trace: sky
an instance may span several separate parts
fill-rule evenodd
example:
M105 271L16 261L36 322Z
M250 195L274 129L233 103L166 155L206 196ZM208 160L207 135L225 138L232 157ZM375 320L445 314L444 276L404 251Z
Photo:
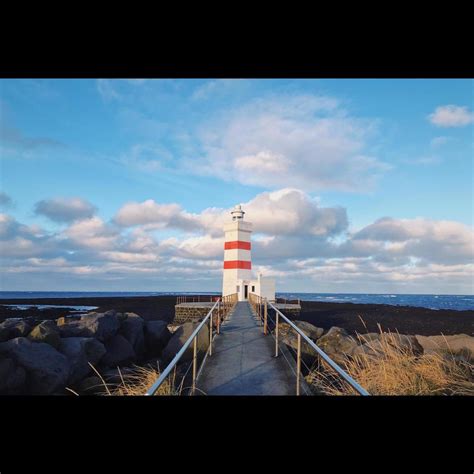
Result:
M0 80L0 291L220 291L222 282L223 228L232 207L240 203L253 225L252 248L253 270L276 279L276 291L305 292L474 294L473 167L474 143L474 81L465 79L316 79L312 80L196 79L117 79Z

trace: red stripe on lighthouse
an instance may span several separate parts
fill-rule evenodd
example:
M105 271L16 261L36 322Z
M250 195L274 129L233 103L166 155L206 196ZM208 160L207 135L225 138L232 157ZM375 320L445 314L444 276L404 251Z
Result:
M237 240L239 241L231 241L225 242L224 250L236 249L251 250L251 243L249 242L241 241Z
M251 269L251 261L233 260L231 261L224 261L224 269Z

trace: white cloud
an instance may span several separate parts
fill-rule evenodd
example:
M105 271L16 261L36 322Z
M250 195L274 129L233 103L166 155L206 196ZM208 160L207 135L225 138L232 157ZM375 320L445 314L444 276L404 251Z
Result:
M119 231L112 226L105 223L99 217L95 216L88 219L81 220L73 223L64 231L63 235L69 239L75 246L101 250L109 250L115 247L120 236Z
M433 113L428 116L431 123L439 127L460 127L468 125L474 121L474 115L470 112L466 106L447 105L437 107Z
M200 226L194 216L182 210L181 206L175 203L167 204L157 204L154 200L150 199L141 203L131 202L124 205L118 212L114 219L120 226L129 226L153 224L153 228L160 228L173 227L179 229L198 229Z
M324 206L301 190L286 188L277 191L260 193L243 205L246 219L254 223L252 253L254 270L277 277L277 289L310 291L425 292L439 292L468 293L473 291L474 232L472 228L459 222L421 218L411 219L381 218L354 233L348 233L348 220L345 209ZM131 289L133 281L137 287L177 289L219 289L221 280L224 236L221 226L230 219L229 209L209 208L193 214L174 203L162 204L148 200L141 203L127 203L118 212L114 222L106 222L95 216L74 221L58 234L35 226L27 226L4 214L0 214L0 243L3 279L28 278L51 281L92 282L105 285L116 283ZM168 229L176 230L171 238Z
M401 219L383 218L359 231L353 236L353 240L364 240L376 243L380 246L378 251L372 250L372 255L383 254L387 256L394 255L400 255L416 257L426 262L453 264L458 263L468 263L474 259L474 233L472 228L464 224L454 221L438 221L420 218L414 219ZM382 245L387 242L391 245Z
M209 123L199 131L199 138L204 154L201 158L188 159L184 165L197 174L211 174L225 180L235 180L244 184L273 188L285 186L292 186L314 192L323 189L332 189L348 191L367 191L389 167L367 152L369 138L374 130L376 123L351 117L341 107L336 99L311 95L280 96L256 100L235 110L228 111Z
M56 222L71 222L80 219L89 218L93 216L96 210L95 206L83 199L78 197L72 198L65 198L59 197L54 199L42 200L36 203L35 208L35 213L38 215L43 215Z
M347 217L345 209L337 207L333 208L322 208L317 201L300 190L287 188L276 191L261 193L251 200L243 204L248 219L254 222L254 229L255 233L280 234L310 234L316 236L338 234L347 228ZM214 236L222 234L222 227L229 217L231 209L209 208L198 214L187 213L178 204L160 204L151 199L140 203L135 202L125 204L118 212L114 219L119 225L125 226L148 225L148 228L173 228L188 231L204 231Z

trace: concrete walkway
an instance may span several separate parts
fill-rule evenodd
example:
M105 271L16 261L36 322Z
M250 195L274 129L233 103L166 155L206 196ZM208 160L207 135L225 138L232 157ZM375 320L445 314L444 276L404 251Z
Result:
M238 302L226 323L221 326L220 335L214 339L212 356L207 358L197 382L197 388L208 395L295 395L296 385L295 376L283 357L274 358L274 338L270 335L264 336L261 328L254 317L248 302Z

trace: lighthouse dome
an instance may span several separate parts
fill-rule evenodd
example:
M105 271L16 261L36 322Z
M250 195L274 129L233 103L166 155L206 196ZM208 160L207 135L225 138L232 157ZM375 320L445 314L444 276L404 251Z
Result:
M243 219L245 213L242 209L240 204L237 204L231 212L232 218L234 220L239 219Z

